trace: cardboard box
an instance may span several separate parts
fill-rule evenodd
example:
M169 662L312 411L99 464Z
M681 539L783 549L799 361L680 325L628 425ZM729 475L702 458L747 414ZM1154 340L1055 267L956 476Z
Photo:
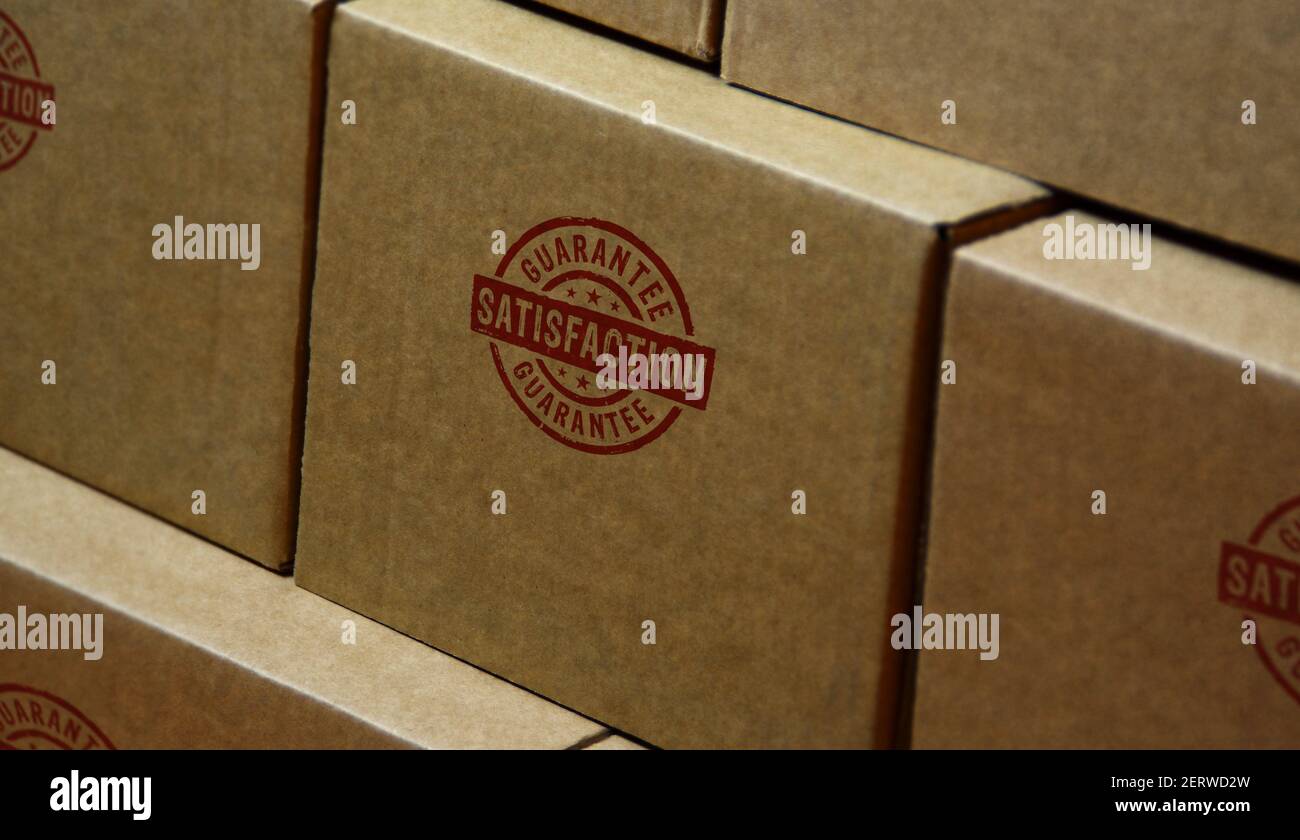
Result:
M660 0L633 2L626 0L539 0L545 5L573 14L700 60L711 61L718 57L723 18L723 0Z
M22 155L7 154L0 138L0 231L0 442L271 567L285 567L292 558L305 382L305 332L314 238L323 52L331 4L320 0L270 0L262 2L131 0L116 3L10 0L0 18L0 56L16 64L7 71L55 102L55 125L39 127L9 120L1 130L25 138Z
M932 375L934 290L952 242L1036 210L1042 189L1014 177L740 91L709 75L506 4L361 0L339 8L332 32L329 100L355 99L359 124L327 120L297 581L306 587L658 746L887 744L893 738L898 659L886 645L887 612L908 595L916 517L916 473ZM707 397L697 401L663 391L597 395L593 362L578 346L537 349L534 330L479 320L483 292L568 318L661 348L696 346L706 358ZM805 494L806 515L793 514L795 490Z
M295 587L290 579L268 573L231 554L8 451L0 450L0 683L0 747L226 748L567 747L604 737L604 727ZM55 650L55 624L79 630L56 634L65 644Z
M956 384L940 386L924 598L927 613L1000 612L1000 656L987 662L967 650L920 652L913 739L917 747L1293 747L1300 744L1300 667L1294 575L1300 568L1300 353L1300 284L1156 239L1147 271L1133 271L1125 261L1044 260L1044 221L958 250L947 303L943 356L957 363ZM1257 645L1242 644L1244 619L1257 621ZM1073 212L1075 227L1101 221Z
M810 4L797 0L729 0L722 65L725 79L1024 175L1219 238L1293 260L1300 259L1300 216L1293 192L1300 173L1300 39L1295 4L1286 0L1246 0L1234 4L1130 3L1123 0L1047 3L1036 0L843 0Z

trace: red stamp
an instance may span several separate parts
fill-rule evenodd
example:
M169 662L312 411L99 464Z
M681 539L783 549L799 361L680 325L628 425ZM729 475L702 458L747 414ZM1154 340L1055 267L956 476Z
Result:
M1218 581L1218 596L1220 601L1245 612L1245 618L1255 621L1258 633L1255 646L1267 669L1296 702L1300 702L1300 496L1281 504L1262 519L1251 534L1246 544L1227 542L1222 543Z
M715 350L693 340L695 328L685 296L673 272L658 255L628 229L601 219L562 217L539 223L520 237L501 258L493 276L474 276L470 313L470 330L489 337L492 359L507 393L534 425L555 440L579 450L599 455L631 452L656 439L678 420L684 408L704 411L712 382Z
M48 692L16 684L0 684L0 749L59 749L72 750L95 749L116 749L109 738L89 718L68 702Z
M35 53L23 32L9 16L0 10L0 172L12 166L27 154L41 131L52 130L53 125L43 119L47 101L54 102L54 87L41 79L40 69Z

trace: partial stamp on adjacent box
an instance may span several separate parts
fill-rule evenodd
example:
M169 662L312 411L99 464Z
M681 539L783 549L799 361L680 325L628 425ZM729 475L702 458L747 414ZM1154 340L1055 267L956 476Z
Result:
M1244 611L1245 618L1255 621L1257 633L1254 645L1269 672L1296 701L1300 703L1300 496L1281 504L1262 518L1245 543L1223 542L1221 549L1218 583L1219 601Z
M35 52L23 31L7 14L0 10L0 171L11 168L30 151L40 133L54 129L54 121L49 119L49 103L53 103L55 94L53 85L42 79L40 67Z

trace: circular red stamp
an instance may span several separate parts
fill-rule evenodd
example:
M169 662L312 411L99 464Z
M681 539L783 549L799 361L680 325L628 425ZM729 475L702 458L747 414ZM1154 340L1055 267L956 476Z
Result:
M34 144L40 132L53 129L53 121L46 122L46 102L54 102L54 87L42 79L39 64L34 51L25 34L8 15L0 10L0 171L10 168L25 156Z
M114 745L98 726L72 704L48 692L16 684L0 684L0 749L8 750L25 749L115 749Z
M697 341L689 305L677 278L662 258L630 230L597 218L559 217L534 225L506 250L492 276L475 275L471 299L470 330L490 338L490 354L505 390L530 422L553 439L575 449L593 454L616 454L634 451L663 435L687 409L703 411L707 407L716 352Z
M1244 611L1245 618L1255 622L1257 634L1254 645L1266 668L1293 699L1300 703L1300 495L1281 504L1261 519L1245 543L1226 542L1222 543L1218 579L1219 601Z

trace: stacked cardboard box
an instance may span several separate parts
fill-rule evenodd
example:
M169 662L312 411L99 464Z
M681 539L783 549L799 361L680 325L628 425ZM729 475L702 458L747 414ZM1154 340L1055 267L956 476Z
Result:
M1244 0L1227 6L1199 3L1134 3L1118 0L1046 3L1035 0L836 0L811 4L796 0L729 0L721 69L729 80L862 123L1216 237L1293 260L1300 259L1300 207L1293 196L1300 171L1300 32L1292 0Z
M1299 45L1280 0L1247 0L1218 31L1198 15L1094 0L1064 11L1029 2L729 2L722 60L727 80L972 158L968 161L731 87L696 67L497 0L280 0L257 4L13 0L0 15L0 173L6 194L0 304L0 443L218 543L208 543L3 449L0 453L0 744L8 746L518 746L641 749L606 724L660 746L1104 746L1293 746L1300 736L1286 721L1300 695L1300 448L1300 288L1294 268L1252 257L1252 267L1156 236L1137 264L1051 248L1052 233L1108 225L1080 210L1052 218L1047 190L988 163L1293 261L1300 131L1290 79ZM550 5L702 60L717 57L719 0L635 4L545 0ZM893 617L920 603L937 615L998 614L1003 632L995 656L933 649L910 661L893 641ZM698 380L667 391L601 390L601 351L691 358ZM297 539L297 584L246 563L288 569Z
M607 738L601 726L311 594L245 560L12 453L0 450L0 745L7 747L125 748L568 747Z
M888 745L894 737L901 655L887 646L888 617L908 598L935 334L935 291L953 243L1036 212L1045 192L1026 181L737 90L706 74L502 3L360 0L340 8L333 25L329 100L354 99L364 115L356 125L327 121L297 580L301 585L657 745ZM595 390L597 346L616 350L621 339L632 348L696 347L707 361L702 399Z
M1300 47L1293 3L1251 0L1226 8L1097 0L1074 3L940 1L921 5L884 0L816 5L776 0L730 0L721 69L730 81L1032 177L1122 207L1111 220L1073 211L958 250L946 305L942 356L952 376L940 384L923 591L925 612L943 616L1001 615L1000 654L991 660L963 650L920 653L912 737L917 746L1295 746L1300 735L1287 722L1300 695L1295 579L1300 573L1300 450L1293 444L1300 405L1300 272L1271 258L1225 259L1211 237L1291 260L1300 258L1294 185L1300 177L1300 128L1294 84ZM1129 225L1133 211L1198 232L1179 245ZM1147 252L1135 260L1101 252L1120 233Z
M0 53L9 76L40 80L40 95L54 102L53 126L5 122L5 130L34 138L17 158L0 147L4 201L0 296L0 442L271 567L284 569L292 560L304 392L305 330L313 248L323 51L332 4L323 0L271 0L253 5L213 1L129 0L109 6L89 0L11 0L0 18Z
M957 251L948 297L943 356L956 364L956 382L940 387L924 594L926 609L941 613L1001 613L1001 656L987 662L968 652L930 651L921 654L912 741L920 747L1274 747L1300 744L1295 705L1300 699L1300 592L1300 339L1300 284L1156 238L1144 272L1118 261L1046 260L1044 230L1104 223L1078 212L1034 223Z

